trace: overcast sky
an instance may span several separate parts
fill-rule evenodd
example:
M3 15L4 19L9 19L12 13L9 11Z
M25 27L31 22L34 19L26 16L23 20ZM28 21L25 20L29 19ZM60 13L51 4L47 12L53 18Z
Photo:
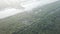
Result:
M24 12L24 10L30 10L37 7L38 6L43 6L43 5L51 3L56 1L58 0L0 0L0 19L8 17L14 15L18 13Z

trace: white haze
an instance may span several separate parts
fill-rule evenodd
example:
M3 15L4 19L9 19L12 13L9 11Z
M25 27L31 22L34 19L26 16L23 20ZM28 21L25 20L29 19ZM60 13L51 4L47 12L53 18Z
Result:
M38 6L43 6L43 5L51 3L56 1L58 0L0 0L0 19L8 17L16 14L19 13L23 12L29 10L27 11L34 9L32 8L36 8Z

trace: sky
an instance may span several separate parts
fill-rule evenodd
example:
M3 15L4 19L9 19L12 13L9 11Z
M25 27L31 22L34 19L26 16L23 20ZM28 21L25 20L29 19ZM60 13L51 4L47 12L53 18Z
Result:
M26 11L33 10L31 9L35 8L39 6L41 6L54 2L58 0L0 0L0 19L2 19L16 14L19 13Z

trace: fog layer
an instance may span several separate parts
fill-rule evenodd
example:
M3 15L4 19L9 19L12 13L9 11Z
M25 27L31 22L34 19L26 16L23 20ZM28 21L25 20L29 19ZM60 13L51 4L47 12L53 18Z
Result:
M28 10L28 11L33 9L39 6L41 6L54 2L58 0L0 0L0 19L8 17L16 14L19 13L23 12Z

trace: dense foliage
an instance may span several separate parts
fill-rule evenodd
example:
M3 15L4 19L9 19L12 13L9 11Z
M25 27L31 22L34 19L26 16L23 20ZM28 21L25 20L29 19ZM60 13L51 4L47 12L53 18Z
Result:
M57 1L57 2L50 4L40 7L38 7L34 9L31 11L27 11L13 16L5 18L6 19L1 19L0 22L0 34L60 34L60 1Z

